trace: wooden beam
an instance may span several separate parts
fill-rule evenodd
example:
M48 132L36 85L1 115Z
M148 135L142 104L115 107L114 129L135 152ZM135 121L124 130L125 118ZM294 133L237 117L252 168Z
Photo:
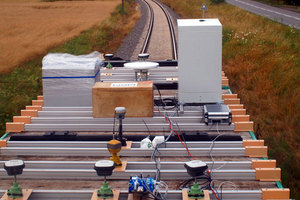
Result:
M252 160L252 169L261 168L276 168L276 160Z
M22 191L23 195L22 197L13 199L7 196L7 191L1 198L1 200L28 200L32 192L32 189L23 189Z
M187 189L183 189L182 192L182 200L192 200L192 199L188 197L188 191ZM209 191L207 190L203 190L204 194L204 198L199 198L196 200L210 200L210 198Z
M239 98L236 98L232 99L224 99L224 103L228 105L229 104L240 104L240 99Z
M268 147L266 146L246 146L245 149L245 155L249 157L268 157Z
M232 121L233 123L238 122L249 122L250 120L250 115L233 115L232 117Z
M21 116L25 116L36 117L38 116L38 111L36 110L21 110Z
M32 105L35 106L44 106L44 101L42 100L32 100Z
M262 189L262 199L264 200L279 199L286 200L290 199L290 189L286 188L282 189L277 188L271 189L267 188L269 189Z
M231 109L243 109L244 107L244 105L242 104L228 104L228 107Z
M246 109L231 109L232 116L233 115L246 115Z
M263 181L280 181L281 179L281 169L279 168L256 168L256 180Z
M0 140L0 147L7 147L7 140Z
M222 94L222 98L223 100L226 99L237 99L238 97L238 95L236 94Z
M31 122L31 116L13 116L13 122L23 122L25 124L30 124Z
M114 172L125 172L127 165L127 161L122 161L122 166L116 166L114 170Z
M264 146L264 140L243 140L243 144L244 148L246 146Z
M120 192L120 190L112 190L113 192L113 198L108 198L110 199L106 198L104 199L107 200L119 200ZM93 194L91 198L91 200L103 200L100 198L98 198L97 194L98 190L94 190Z
M26 106L25 109L28 110L33 110L42 111L42 106Z
M38 95L40 96L37 96L37 100L44 100L42 95Z
M24 131L25 126L23 125L26 125L22 122L7 122L6 125L6 132L20 132Z
M235 124L234 131L238 132L236 131L242 131L240 132L245 131L253 131L253 129L254 123L251 121L247 122L236 122L235 121L234 126Z

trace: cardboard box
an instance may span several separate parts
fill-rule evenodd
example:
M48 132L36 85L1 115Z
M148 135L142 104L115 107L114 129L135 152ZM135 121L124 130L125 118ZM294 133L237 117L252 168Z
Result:
M115 107L126 107L126 113L125 117L153 117L153 81L145 81L143 82L96 82L92 90L93 116L96 118L114 117Z

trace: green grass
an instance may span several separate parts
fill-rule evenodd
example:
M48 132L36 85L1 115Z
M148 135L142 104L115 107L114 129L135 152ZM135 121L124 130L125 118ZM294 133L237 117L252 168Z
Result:
M300 31L296 29L250 13L225 3L216 5L207 0L205 2L208 8L206 15L209 18L219 18L223 26L223 69L229 79L230 87L234 93L238 94L255 124L255 132L259 139L264 139L269 148L269 154L270 158L276 159L278 167L282 167L282 181L284 186L291 188L292 198L300 199L300 133L299 135L300 126ZM200 8L203 2L202 0L191 0L187 1L177 0L162 0L183 18L201 18Z
M0 136L5 133L5 122L12 122L12 117L15 116L20 115L20 110L25 108L26 105L31 105L31 100L36 98L38 95L42 95L42 69L41 62L44 55L32 60L21 66L16 67L11 73L0 75ZM111 15L109 19L89 30L85 31L78 36L65 43L48 51L51 52L59 52L68 53L76 55L83 54L87 54L93 51L98 51L102 53L108 52L112 53L116 51L125 37L130 31L134 24L132 17L136 12L135 7L136 5L133 0L127 1L126 0L124 14L121 14L121 5L119 5Z

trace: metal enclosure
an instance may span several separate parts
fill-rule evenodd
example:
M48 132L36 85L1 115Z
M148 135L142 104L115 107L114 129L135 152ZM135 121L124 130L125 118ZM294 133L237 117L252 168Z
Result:
M218 19L180 19L178 22L178 65L179 71L178 84L179 94L178 94L180 103L216 103L221 101L221 95L222 79L221 75L222 65L222 26Z

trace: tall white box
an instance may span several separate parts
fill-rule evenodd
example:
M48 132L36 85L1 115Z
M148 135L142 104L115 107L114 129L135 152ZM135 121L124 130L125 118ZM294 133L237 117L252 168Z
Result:
M222 97L222 25L218 19L180 19L178 22L178 61L179 75L178 80L179 94L178 94L180 103L216 103L221 101Z

